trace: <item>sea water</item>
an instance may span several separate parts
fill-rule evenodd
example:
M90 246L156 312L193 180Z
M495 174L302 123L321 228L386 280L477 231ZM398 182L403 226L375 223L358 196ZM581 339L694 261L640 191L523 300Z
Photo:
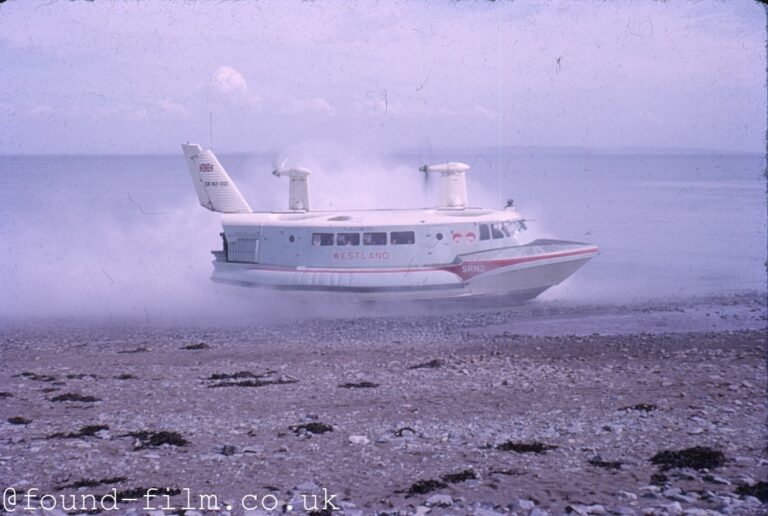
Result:
M444 150L432 161L463 161L473 166L467 175L471 205L502 208L510 198L530 227L525 239L552 238L595 243L601 253L565 282L547 292L540 302L561 298L574 303L612 303L766 290L766 189L763 156L749 154L552 152L539 149ZM0 156L0 231L0 319L116 317L137 318L152 322L232 316L247 318L253 311L268 306L275 310L291 309L276 302L278 293L253 293L253 305L243 301L242 289L214 285L209 279L212 268L210 250L220 248L219 217L198 205L181 151L166 155ZM340 158L332 155L288 164L310 166L310 198L313 209L353 209L431 206L437 202L435 185L425 183L414 154L403 153L377 157ZM222 154L219 158L254 209L282 209L287 203L287 183L271 175L273 156Z

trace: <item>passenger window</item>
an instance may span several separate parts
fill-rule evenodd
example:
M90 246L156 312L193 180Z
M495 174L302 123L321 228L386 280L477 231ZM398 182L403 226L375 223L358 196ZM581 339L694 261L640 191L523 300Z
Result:
M499 239L504 237L504 233L501 230L501 224L497 223L495 223L491 225L491 231L493 239Z
M338 233L336 241L337 245L342 246L356 246L360 245L360 233Z
M412 231L404 231L400 232L390 232L390 241L392 245L415 244L415 233Z
M486 240L490 239L490 235L489 226L486 224L480 224L479 228L480 232L480 240Z
M333 233L313 233L312 238L312 246L329 246L333 245Z
M370 232L368 233L363 233L363 245L386 245L387 241L387 237L386 232Z

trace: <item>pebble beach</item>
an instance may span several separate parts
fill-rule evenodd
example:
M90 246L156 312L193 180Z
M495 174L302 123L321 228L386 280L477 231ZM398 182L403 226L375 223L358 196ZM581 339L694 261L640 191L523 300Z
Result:
M762 514L768 501L766 438L766 305L760 294L620 306L573 306L551 302L440 313L314 318L247 327L153 327L137 325L11 324L0 330L3 348L0 370L0 477L7 496L15 492L19 506L25 494L31 511L5 504L6 514L39 512L40 503L62 513L243 514L534 514ZM63 509L62 501L85 494L115 497L116 510ZM214 508L200 502L200 494L216 500Z

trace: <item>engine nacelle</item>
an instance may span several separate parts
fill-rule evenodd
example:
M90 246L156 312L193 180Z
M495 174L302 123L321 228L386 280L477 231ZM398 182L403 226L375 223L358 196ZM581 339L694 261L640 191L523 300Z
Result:
M467 189L465 172L471 169L469 165L463 163L453 162L448 163L422 166L418 169L425 173L439 173L441 176L441 185L440 206L451 208L465 208L467 205Z
M273 175L280 177L287 176L289 179L289 204L288 209L294 211L309 211L309 197L307 176L310 175L310 171L301 167L296 167L286 170L273 170Z

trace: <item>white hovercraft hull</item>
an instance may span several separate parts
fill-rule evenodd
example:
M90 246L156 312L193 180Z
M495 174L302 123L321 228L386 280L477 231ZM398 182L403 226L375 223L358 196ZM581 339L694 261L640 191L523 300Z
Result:
M537 240L529 244L460 255L455 262L449 264L395 268L377 267L355 268L333 267L279 267L255 264L235 263L215 259L212 279L218 282L243 286L302 291L345 292L362 294L367 298L388 298L392 297L413 299L503 296L523 300L532 299L549 288L562 282L598 253L598 248L592 245L575 242L548 240Z

